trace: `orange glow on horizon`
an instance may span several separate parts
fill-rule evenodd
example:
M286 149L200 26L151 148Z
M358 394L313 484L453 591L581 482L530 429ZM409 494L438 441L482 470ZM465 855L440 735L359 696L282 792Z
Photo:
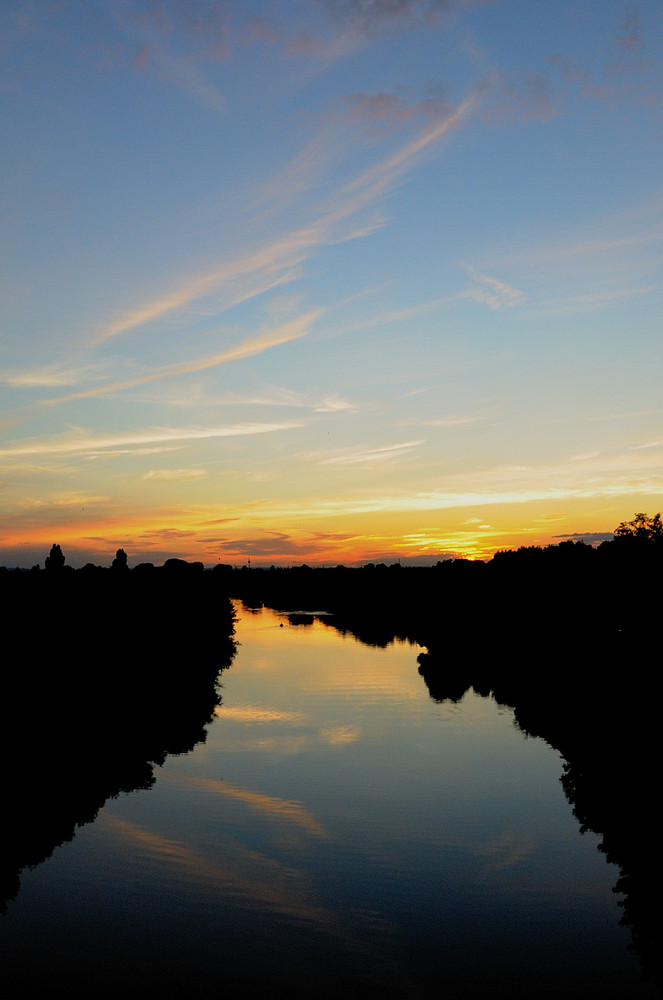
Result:
M633 498L628 505L605 502L600 506L590 502L561 505L550 515L539 505L502 505L484 509L425 511L415 516L411 512L334 516L320 531L319 518L273 519L250 507L231 513L229 509L177 508L98 519L92 515L64 513L47 523L13 530L10 524L1 541L2 550L31 553L25 565L42 564L53 542L61 545L70 565L80 566L87 562L109 565L118 547L126 550L131 566L143 561L159 563L172 556L211 566L224 562L235 566L358 565L369 562L431 564L449 558L490 559L497 551L521 546L554 544L567 537L580 537L584 528L591 543L610 537L616 525L642 507L642 498ZM4 557L2 564L18 564Z

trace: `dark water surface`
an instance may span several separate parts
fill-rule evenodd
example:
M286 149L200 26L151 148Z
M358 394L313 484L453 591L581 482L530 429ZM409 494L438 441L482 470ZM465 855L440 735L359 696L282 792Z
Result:
M3 996L12 997L244 997L259 992L275 997L542 998L646 1000L659 994L640 981L638 960L627 950L630 935L619 924L618 898L612 891L619 873L597 849L598 837L581 833L559 782L563 761L544 741L525 737L515 726L510 711L471 693L458 704L433 702L417 669L417 647L399 643L384 649L368 647L320 622L296 625L270 611L251 612L239 606L238 654L222 678L222 700L205 741L188 754L168 757L152 789L119 795L41 865L22 873L20 890L0 921Z

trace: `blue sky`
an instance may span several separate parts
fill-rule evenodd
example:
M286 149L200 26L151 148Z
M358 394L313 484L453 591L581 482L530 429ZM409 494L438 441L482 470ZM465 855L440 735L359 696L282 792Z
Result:
M432 561L453 554L484 558L500 547L551 542L572 533L599 540L636 510L659 510L663 491L661 375L663 10L658 2L425 2L421 0L315 0L285 3L158 0L5 0L0 14L3 264L1 275L0 563L31 565L57 540L73 564L108 561L121 545L133 562L179 556L213 562L328 563L379 560Z

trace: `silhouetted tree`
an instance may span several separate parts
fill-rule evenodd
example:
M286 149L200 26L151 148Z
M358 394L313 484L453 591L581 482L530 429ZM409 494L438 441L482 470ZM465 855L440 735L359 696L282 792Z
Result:
M45 569L49 572L63 570L65 563L65 558L61 550L60 545L54 544L51 549L49 554L46 558L45 563Z
M123 548L119 548L113 561L111 567L112 570L117 571L125 571L128 569L127 556Z
M639 511L630 522L621 522L614 532L615 538L619 540L635 540L643 542L663 542L663 524L660 513L656 513L653 517Z

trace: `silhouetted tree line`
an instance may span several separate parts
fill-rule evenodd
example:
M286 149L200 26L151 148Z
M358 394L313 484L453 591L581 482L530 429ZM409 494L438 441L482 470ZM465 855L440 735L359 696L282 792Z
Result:
M199 567L176 559L158 568L127 569L125 553L120 549L109 570L89 565L77 571L67 567L60 548L54 544L42 571L0 571L0 588L5 625L5 654L0 676L0 751L3 756L3 822L0 831L0 912L18 890L21 869L43 862L57 845L73 837L78 826L93 821L105 800L122 792L151 787L155 769L170 754L185 753L203 739L220 701L218 677L234 656L234 610L218 578Z

